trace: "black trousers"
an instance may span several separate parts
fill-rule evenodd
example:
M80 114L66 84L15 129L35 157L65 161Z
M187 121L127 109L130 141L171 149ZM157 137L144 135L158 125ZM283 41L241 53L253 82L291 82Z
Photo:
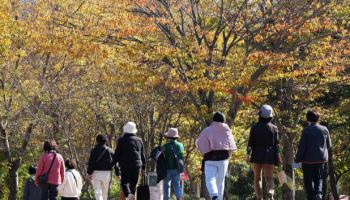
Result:
M41 200L57 200L58 192L58 185L48 184L44 186L41 186Z
M323 177L324 177L325 163L319 163L315 164L302 164L302 168L304 179L304 188L307 194L307 196L308 200L314 200L316 199L316 195L321 194L322 196Z
M79 198L75 197L61 197L61 200L79 200Z
M121 185L123 192L126 198L129 194L135 194L136 189L136 185L137 185L141 170L141 168L121 168Z

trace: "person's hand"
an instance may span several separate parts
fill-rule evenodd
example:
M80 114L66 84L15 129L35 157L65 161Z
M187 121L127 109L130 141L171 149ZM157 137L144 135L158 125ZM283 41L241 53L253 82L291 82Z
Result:
M91 183L92 179L92 175L87 175L86 179L87 183Z
M141 175L144 176L145 174L145 170L143 168L141 171Z
M250 161L250 156L248 155L246 155L245 160L248 164L252 161Z
M278 163L281 164L283 163L283 160L281 155L279 153L278 158Z
M116 176L116 179L120 181L121 180L121 176Z

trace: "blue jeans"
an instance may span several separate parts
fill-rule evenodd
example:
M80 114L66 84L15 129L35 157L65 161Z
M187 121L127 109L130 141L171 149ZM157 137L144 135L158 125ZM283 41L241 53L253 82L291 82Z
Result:
M304 178L304 188L307 194L307 196L308 200L314 200L316 199L316 195L322 194L323 178L325 166L325 163L311 164L307 164L303 163L302 165L302 169Z
M178 199L183 197L182 190L180 184L180 173L175 169L173 170L167 170L167 175L165 179L163 181L163 186L164 200L169 200L170 198L170 185L172 184L174 188L176 197Z

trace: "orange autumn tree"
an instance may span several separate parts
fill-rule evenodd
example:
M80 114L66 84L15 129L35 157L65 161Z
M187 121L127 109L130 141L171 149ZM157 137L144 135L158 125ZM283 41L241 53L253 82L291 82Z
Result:
M142 59L146 61L143 67L153 71L170 74L164 84L171 90L184 92L196 109L197 115L202 115L201 119L203 126L209 123L209 115L216 109L223 109L227 112L229 126L233 124L238 113L244 103L250 103L257 99L254 92L260 84L266 81L270 82L279 78L297 77L301 79L309 74L318 73L334 77L343 69L339 62L338 56L329 40L335 26L326 16L328 10L332 10L337 5L337 1L303 1L299 0L287 1L247 1L225 0L198 1L192 0L187 1L163 0L158 1L152 0L132 0L128 8L129 12L135 14L135 23L139 21L152 23L154 27L146 36L140 36L140 43L136 45ZM306 47L314 49L315 56L310 60L301 60L298 54ZM284 194L284 199L292 198L291 190L287 190ZM162 63L156 68L148 67L147 63ZM321 52L329 52L326 54L317 55Z
M87 98L95 96L93 92L97 84L106 79L107 75L102 71L107 67L106 62L115 52L115 48L123 45L123 41L134 39L126 36L129 30L121 31L119 24L119 20L123 19L121 12L125 10L120 8L120 4L116 1L66 1L62 0L52 1L37 1L2 1L0 6L1 12L1 42L0 80L1 86L0 142L1 160L6 161L1 163L1 169L6 169L4 175L7 181L1 191L8 199L18 199L18 189L22 187L19 183L18 174L19 168L30 163L35 163L41 148L42 140L50 138L54 138L62 144L62 151L68 156L84 160L84 155L78 155L77 152L84 152L92 146L89 142L90 133L80 127L72 128L72 123L87 128L83 122L94 124L94 118L90 121L85 119L96 114L94 110L87 112L82 111L88 106ZM88 141L80 146L79 141L84 140Z

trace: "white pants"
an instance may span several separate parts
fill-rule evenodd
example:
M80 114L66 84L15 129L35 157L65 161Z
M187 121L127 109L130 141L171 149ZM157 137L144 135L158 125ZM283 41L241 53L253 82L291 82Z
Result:
M223 200L224 189L225 183L225 176L227 172L229 161L227 160L224 160L220 161L205 161L205 174L206 184L209 194L211 198L215 196L217 196L219 200Z
M109 185L111 177L111 172L109 171L97 171L95 170L92 175L92 184L94 189L95 195L95 199L98 200L107 200L108 198L108 193Z

